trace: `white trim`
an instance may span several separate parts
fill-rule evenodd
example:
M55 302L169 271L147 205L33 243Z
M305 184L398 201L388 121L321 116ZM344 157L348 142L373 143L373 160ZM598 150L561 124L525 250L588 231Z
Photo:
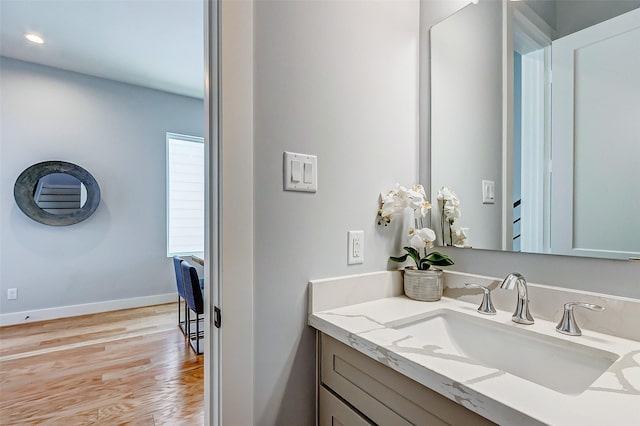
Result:
M548 160L545 156L547 142L545 138L545 130L548 126L545 93L546 82L545 80L547 64L545 64L545 49L541 49L522 55L522 81L526 83L522 85L521 146L521 197L523 201L520 207L521 219L520 231L521 235L521 251L540 253L544 252L544 208L545 204L544 183L545 178L544 171Z
M220 330L220 372L221 388L220 425L254 425L254 324L254 303L253 296L254 274L254 195L253 74L254 70L253 55L253 16L254 0L248 1L221 1L219 12L219 113L220 120L219 139L219 230L219 247L220 307L222 311L222 326ZM218 225L210 218L212 228Z
M523 143L527 137L537 141L543 138L542 146L536 144L535 158L528 163L522 162L522 169L544 170L542 176L536 176L534 188L529 188L527 196L536 195L535 199L528 203L533 209L527 211L525 204L521 205L522 218L521 227L521 251L542 253L548 250L548 232L549 208L548 195L550 174L549 165L546 161L550 154L550 105L550 48L551 41L556 32L525 3L503 1L503 150L502 161L503 197L502 250L513 251L513 185L514 103L513 99L514 87L514 73L513 52L516 51L523 56L523 73L527 71L527 63L536 78L536 87L529 89L529 96L534 94L539 95L536 116L539 120L532 122L523 122L523 140L522 149L524 159L527 143ZM536 64L529 61L533 52L540 49L545 50L537 55L543 60L543 64ZM527 246L525 239L531 240L532 236L538 239ZM532 152L527 153L527 157L531 159ZM527 226L525 218L530 219ZM523 89L523 99L526 93ZM528 176L523 171L522 176ZM523 116L527 116L523 110Z
M156 295L89 303L41 309L0 314L0 326L5 326L26 323L78 316L83 315L113 311L169 303L177 301L177 293L168 293Z
M221 346L221 331L213 325L213 316L214 306L220 306L220 236L219 208L220 204L220 153L219 130L219 60L218 56L219 40L219 14L220 2L216 0L204 0L204 61L205 91L204 95L205 183L205 216L204 267L205 287L204 310L206 319L204 323L205 342L204 365L204 426L218 426L222 425Z
M501 67L502 71L502 166L501 174L502 188L502 203L501 207L502 219L501 229L502 233L501 251L513 251L513 221L512 216L513 202L513 164L511 160L513 156L514 107L513 95L514 91L514 74L513 45L514 41L512 35L513 28L512 9L511 3L503 0L502 5L502 29L503 33L502 42L503 55Z

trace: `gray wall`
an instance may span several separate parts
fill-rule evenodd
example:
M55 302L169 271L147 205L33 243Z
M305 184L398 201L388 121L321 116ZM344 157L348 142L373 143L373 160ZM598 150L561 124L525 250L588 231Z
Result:
M254 323L255 349L254 355L255 425L313 425L315 417L315 334L307 325L307 283L309 279L361 273L387 269L387 257L400 248L391 236L396 228L377 228L376 221L379 192L396 182L409 185L417 181L418 116L418 67L419 5L417 1L333 2L319 1L275 1L255 3L254 68L255 170ZM282 192L282 154L285 150L318 155L318 190L317 194ZM364 265L347 266L347 230L365 230Z
M602 0L598 1L590 0L560 0L556 2L556 27L559 38L612 18L640 7L640 0Z
M524 0L527 5L532 9L553 28L557 30L557 38L563 37L567 35L595 24L627 12L636 8L640 7L640 1L636 0Z
M1 113L0 118L0 309L4 313L170 293L176 291L171 263L166 257L165 206L165 135L166 131L203 136L203 101L1 57L0 66ZM33 163L53 159L69 161L86 168L97 180L102 190L102 200L95 214L82 223L65 227L51 227L34 222L20 211L13 200L13 185L20 172ZM6 301L6 288L18 287L18 300Z

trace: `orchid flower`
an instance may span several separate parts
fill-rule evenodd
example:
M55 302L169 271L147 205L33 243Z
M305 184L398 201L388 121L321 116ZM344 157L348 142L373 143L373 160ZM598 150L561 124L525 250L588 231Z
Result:
M408 245L418 250L433 247L433 242L436 238L435 232L428 228L417 229L413 228L409 228L409 241Z
M452 231L452 240L453 238L452 244L455 246L465 246L468 237L467 232L469 228L465 228L461 227L462 228L453 228Z

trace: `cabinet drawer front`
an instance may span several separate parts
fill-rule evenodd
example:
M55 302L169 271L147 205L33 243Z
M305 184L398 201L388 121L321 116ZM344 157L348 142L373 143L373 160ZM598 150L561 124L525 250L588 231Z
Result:
M435 426L454 425L466 426L473 425L493 425L490 421L399 373L326 335L321 334L321 357L320 374L321 382L330 388L373 421L381 425L431 425Z
M371 424L345 404L325 388L321 386L319 393L319 405L320 409L319 416L319 426L373 426Z

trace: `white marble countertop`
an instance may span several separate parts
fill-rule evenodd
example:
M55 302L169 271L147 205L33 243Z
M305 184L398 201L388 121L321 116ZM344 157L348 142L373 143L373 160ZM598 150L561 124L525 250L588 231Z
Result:
M320 331L455 401L469 409L501 425L606 425L640 425L640 342L620 338L587 330L579 337L564 336L555 331L555 323L539 319L532 325L521 325L511 322L511 312L499 311L494 317L478 314L474 305L454 299L444 298L437 302L418 302L403 296L396 296L317 312L309 314L309 324ZM452 310L511 327L520 328L554 338L580 344L615 354L619 357L604 374L579 395L567 395L499 370L487 367L471 360L446 354L429 344L429 336L411 336L401 329L391 328L397 324L421 318L441 309ZM514 358L518 356L518 348L495 347L495 351L512 351Z

